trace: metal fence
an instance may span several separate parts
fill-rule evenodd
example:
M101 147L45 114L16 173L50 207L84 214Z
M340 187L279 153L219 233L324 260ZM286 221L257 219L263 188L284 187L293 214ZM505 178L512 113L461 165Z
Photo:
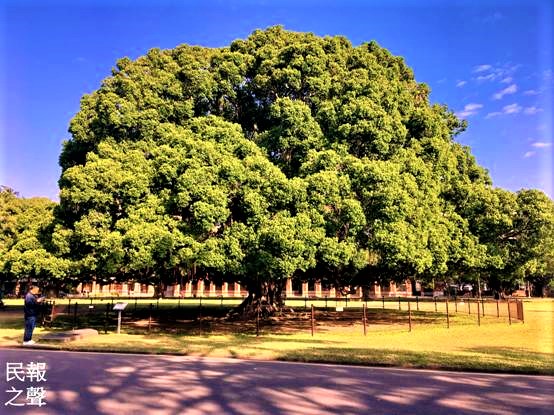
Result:
M341 297L305 297L286 300L286 306L296 310L296 316L290 320L292 325L301 330L310 330L313 335L317 328L331 322L343 321L351 325L363 325L364 335L370 323L386 313L389 317L393 314L395 322L411 331L426 316L432 316L435 323L442 323L447 327L451 327L453 316L467 315L476 325L481 325L483 318L488 322L495 320L509 323L524 322L523 300L510 298L501 300L469 298L452 299L437 297L400 297L396 298L386 297L365 299ZM206 327L206 319L214 315L222 318L231 307L229 301L241 302L234 297L184 298L173 298L171 302L155 299L113 297L102 299L75 299L64 302L46 301L43 313L43 324L51 326L62 320L66 326L77 328L91 325L106 332L114 327L118 315L113 310L115 303L123 301L128 303L124 313L124 323L128 324L140 319L144 323L143 328L149 331L161 321L165 321L168 327L182 317L199 326L200 330ZM257 334L264 323L258 316L254 326ZM248 324L254 324L252 320Z

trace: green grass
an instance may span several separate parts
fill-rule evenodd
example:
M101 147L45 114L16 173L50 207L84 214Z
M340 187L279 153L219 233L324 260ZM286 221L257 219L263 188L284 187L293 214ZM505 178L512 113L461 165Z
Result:
M170 310L178 306L185 307L209 307L213 306L222 307L231 307L242 303L242 298L222 300L214 297L190 298L164 298L158 299L146 298L110 297L108 298L92 298L52 299L58 308L70 305L72 309L77 303L80 310L94 304L95 309L105 310L106 305L111 305L118 302L127 302L127 310L146 309L151 305L156 308ZM318 309L335 310L336 306L346 310L359 309L363 307L364 301L348 299L318 300L296 298L286 300L286 306L296 309L309 309L312 305ZM399 310L399 303L396 297L385 298L384 304L380 299L365 302L369 310L374 309ZM430 298L420 299L417 303L413 298L409 301L414 312L418 309L422 311L435 312L435 302ZM468 301L460 299L456 303L450 300L449 307L450 313L454 313L457 307L459 313L471 311L475 315L475 308L474 299L468 309ZM9 307L21 307L24 299L5 299L4 303ZM485 314L489 316L496 315L496 305L492 302L486 304ZM401 298L400 306L401 310L406 311L408 307L407 298ZM438 312L445 312L445 302L438 300L437 307ZM501 310L501 314L506 315L506 310Z
M295 317L284 322L280 321L262 324L260 337L256 337L254 323L223 323L218 319L204 317L201 323L197 318L198 302L181 303L180 315L175 315L175 305L169 300L160 301L159 320L155 319L149 333L147 329L148 311L151 300L142 300L137 303L137 317L135 321L125 320L122 335L114 334L113 324L108 334L103 334L103 315L91 316L87 323L100 329L101 335L84 340L51 347L69 350L89 350L154 353L171 353L192 355L374 365L520 373L554 374L553 326L554 300L525 301L525 323L515 322L510 326L506 318L496 319L495 308L487 310L479 328L475 314L467 315L467 309L460 306L458 314L454 315L454 306L450 308L450 329L446 328L446 316L443 309L435 313L433 303L420 303L420 312L413 311L413 331L408 331L406 304L401 304L402 310L398 312L398 303L386 303L387 310L382 310L379 302L369 302L367 335L364 337L360 311L349 301L349 311L344 313L330 313L329 318L336 316L337 320L321 321L325 304L318 303L318 320L314 337L310 334L309 313L303 310L303 301ZM12 345L21 340L23 322L20 314L0 312L0 344ZM216 313L223 315L229 308L214 299L211 305L203 300L203 316ZM73 324L70 316L60 316L58 327L67 329ZM340 319L347 313L354 316L360 315L356 320ZM38 327L35 338L50 330Z

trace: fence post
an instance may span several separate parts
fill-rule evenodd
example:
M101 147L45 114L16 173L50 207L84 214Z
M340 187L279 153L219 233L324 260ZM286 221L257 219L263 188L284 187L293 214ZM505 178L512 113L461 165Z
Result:
M409 332L413 331L412 330L412 326L411 313L411 307L409 299L408 301L408 311L409 327Z
M367 309L367 305L364 304L363 309L363 321L364 337L367 334L366 329L367 316L366 311Z
M497 298L496 302L497 312L497 318L499 318L499 301Z
M418 301L419 296L416 295L416 308L418 312L419 310L419 299Z
M199 328L200 334L202 331L202 304L200 301L199 308L199 317L198 315L199 323Z
M524 325L524 313L523 300L520 301L521 313L521 320Z
M325 295L325 308L326 312L328 308L327 305L328 297L329 296Z
M311 332L312 338L314 335L314 331L315 319L315 315L314 306L315 305L311 304Z
M258 338L259 334L259 321L260 307L260 303L258 302L256 309L256 335ZM260 301L259 299L258 301Z
M451 327L450 326L449 321L449 302L447 298L446 301L446 310L447 324L447 328Z
M95 306L89 305L88 308L88 314L87 319L88 323L87 323L90 327L91 322L92 310L94 307Z
M382 308L385 309L385 301L384 297L385 298L383 294L382 299Z
M509 325L511 325L511 315L510 304L510 300L508 297L507 302L508 313L509 321Z
M120 334L121 326L122 314L122 310L118 310L118 314L117 329L117 334Z
M467 299L468 309L468 314L471 315L471 307L470 298Z
M432 297L434 298L435 312L439 311L437 309L437 298L436 296Z
M152 315L153 305L154 304L150 303L149 308L149 314L148 329L148 333L150 333L151 327Z
M104 325L104 329L106 335L107 333L107 329L109 314L109 307L110 307L108 303L106 303L106 311Z
M456 297L455 299L455 313L459 312L458 311L458 303Z
M479 307L480 309L479 301L477 298L477 312L478 322L478 326L480 326L480 321L481 317L480 316L480 312Z
M74 311L73 326L73 330L75 330L77 323L77 315L78 307L78 303L77 301L74 305Z
M50 320L50 327L51 329L54 320L55 314L55 300L54 302L53 300L52 305Z

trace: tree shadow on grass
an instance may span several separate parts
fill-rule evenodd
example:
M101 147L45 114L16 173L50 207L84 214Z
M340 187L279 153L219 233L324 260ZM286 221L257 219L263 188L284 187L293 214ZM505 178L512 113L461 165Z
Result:
M260 319L258 328L255 320L230 320L226 318L226 309L218 307L207 307L202 309L196 308L182 308L178 310L137 310L123 315L122 326L125 333L138 335L153 334L194 336L205 335L226 335L241 334L245 335L298 334L306 334L311 332L311 312L299 311L265 319ZM358 332L362 331L363 314L361 310L346 309L344 312L328 311L316 309L314 327L316 332L333 334L350 330ZM52 328L53 331L84 327L96 329L100 332L106 331L114 331L117 325L116 316L110 312L107 317L105 313L94 311L77 317L67 314L58 315ZM367 309L367 330L405 330L408 326L408 310L376 309ZM411 319L414 326L446 325L446 314L413 310ZM472 324L466 315L451 315L451 323L457 325Z
M17 319L3 320L0 320L0 329L22 329L23 331L24 325L24 320L21 316Z

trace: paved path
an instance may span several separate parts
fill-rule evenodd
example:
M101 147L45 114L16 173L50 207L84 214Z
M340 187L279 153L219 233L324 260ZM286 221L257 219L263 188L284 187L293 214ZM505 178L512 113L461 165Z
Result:
M360 367L188 357L59 352L35 349L0 349L1 379L0 414L215 414L278 414L283 413L312 414L499 414L554 414L553 400L554 377L536 376L502 375ZM47 363L47 381L42 383L47 389L47 405L37 409L7 407L3 404L14 395L4 392L14 385L24 390L30 382L6 381L6 362L22 362L25 366L29 361Z

